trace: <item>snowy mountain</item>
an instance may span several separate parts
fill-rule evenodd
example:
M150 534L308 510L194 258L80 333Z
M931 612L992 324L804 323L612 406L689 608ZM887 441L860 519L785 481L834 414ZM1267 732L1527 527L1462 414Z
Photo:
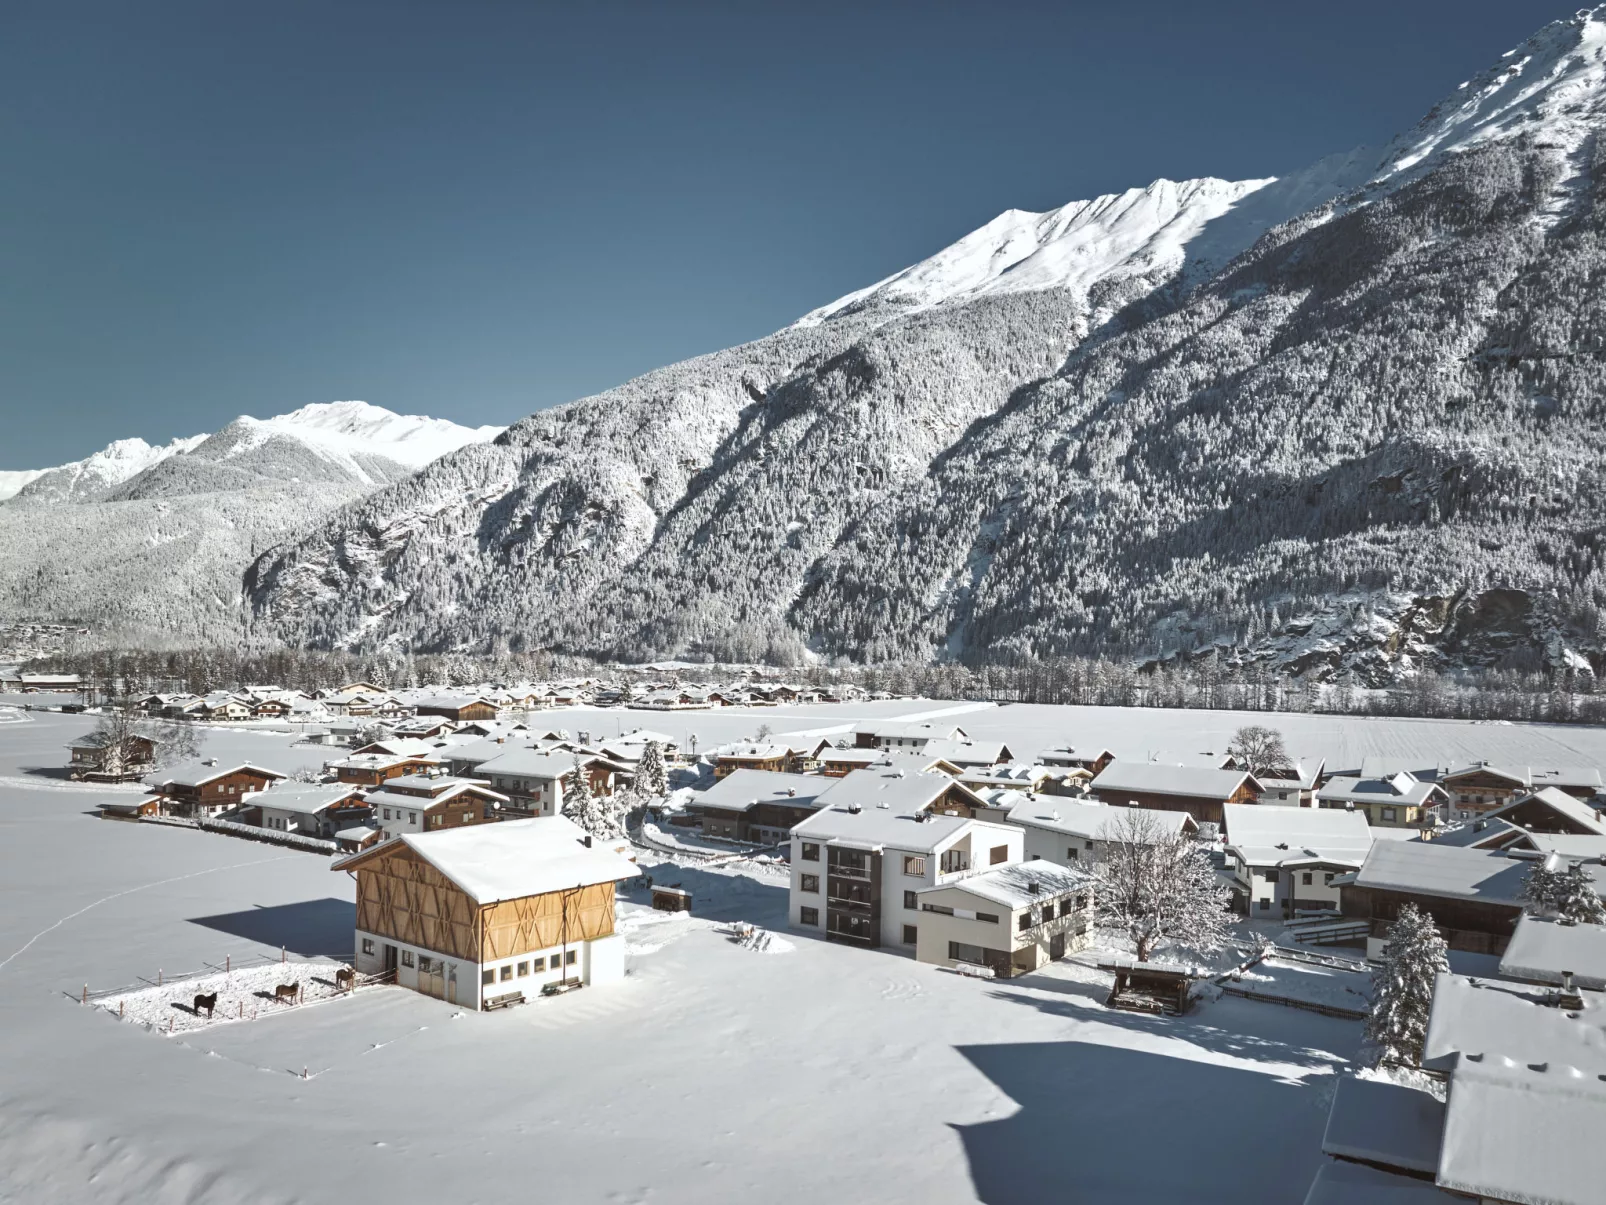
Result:
M1603 124L1605 25L1587 12L1550 26L1460 89L1378 155L1356 150L1277 180L1164 182L1037 215L1012 210L924 262L821 308L767 339L656 371L608 393L524 419L494 445L469 448L333 514L304 540L261 557L246 577L259 632L326 647L551 647L627 658L843 656L860 659L1118 654L1142 660L1203 654L1321 677L1390 682L1420 666L1606 669L1606 481L1602 272L1606 179L1595 136Z
M240 574L259 552L304 530L326 513L379 487L405 478L438 456L496 437L501 427L467 428L444 420L398 415L363 401L315 404L263 421L243 415L217 433L180 439L156 448L137 438L121 439L82 461L41 472L13 474L20 486L9 500L0 500L0 614L25 617L68 616L142 641L158 636L193 640L234 639L240 631Z

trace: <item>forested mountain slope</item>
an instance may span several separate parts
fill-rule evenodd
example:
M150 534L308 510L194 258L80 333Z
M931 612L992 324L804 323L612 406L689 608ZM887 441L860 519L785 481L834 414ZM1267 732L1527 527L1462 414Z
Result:
M827 656L992 658L1097 651L1150 659L1207 648L1280 668L1384 682L1421 664L1601 667L1602 400L1603 26L1593 13L1553 24L1454 94L1379 156L1345 155L1279 181L1163 183L1037 216L1011 211L926 262L818 310L773 337L651 373L612 392L524 420L491 445L469 448L334 514L302 542L266 554L246 577L258 630L298 643L356 648L547 647L625 657L791 655L802 643Z

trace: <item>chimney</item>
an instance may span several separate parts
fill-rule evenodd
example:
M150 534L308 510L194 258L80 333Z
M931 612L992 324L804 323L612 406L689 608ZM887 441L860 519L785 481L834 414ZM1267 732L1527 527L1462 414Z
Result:
M859 814L862 810L861 805L857 802L851 802L847 808L848 812L852 814Z
M593 838L591 834L587 833L583 839L584 847L591 848L593 844Z
M1030 894L1034 895L1039 894L1041 889L1040 885L1037 881L1033 881L1028 884Z

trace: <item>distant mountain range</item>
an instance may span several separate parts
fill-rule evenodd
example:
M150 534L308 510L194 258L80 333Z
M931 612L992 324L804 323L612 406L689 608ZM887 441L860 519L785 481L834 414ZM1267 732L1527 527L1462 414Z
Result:
M1163 182L1036 215L1011 210L928 260L815 311L768 338L654 371L604 394L529 416L492 441L472 442L376 489L364 486L286 539L263 542L227 605L194 625L323 648L550 648L616 658L1007 659L1097 654L1148 661L1213 653L1229 663L1370 683L1397 681L1420 667L1606 670L1606 402L1606 207L1606 23L1588 11L1550 25L1460 88L1382 152L1350 151L1278 180Z
M51 469L9 474L0 484L11 492L0 508L0 612L12 617L80 619L132 640L233 640L242 629L240 580L243 569L259 551L293 537L331 510L386 484L406 478L437 457L500 434L501 427L466 428L444 420L398 415L363 401L313 404L265 421L242 415L218 432L153 446L138 437L119 440L83 460Z

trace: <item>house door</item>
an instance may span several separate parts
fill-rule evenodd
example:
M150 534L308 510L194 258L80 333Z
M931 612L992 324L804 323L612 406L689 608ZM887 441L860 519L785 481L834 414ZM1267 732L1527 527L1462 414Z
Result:
M1049 946L1049 959L1056 961L1064 958L1066 951L1065 933L1061 932L1051 935Z
M457 964L450 964L447 977L446 998L449 1003L456 1004L458 1000Z
M388 943L383 946L383 970L388 973L396 971L398 963L398 950L396 946Z

